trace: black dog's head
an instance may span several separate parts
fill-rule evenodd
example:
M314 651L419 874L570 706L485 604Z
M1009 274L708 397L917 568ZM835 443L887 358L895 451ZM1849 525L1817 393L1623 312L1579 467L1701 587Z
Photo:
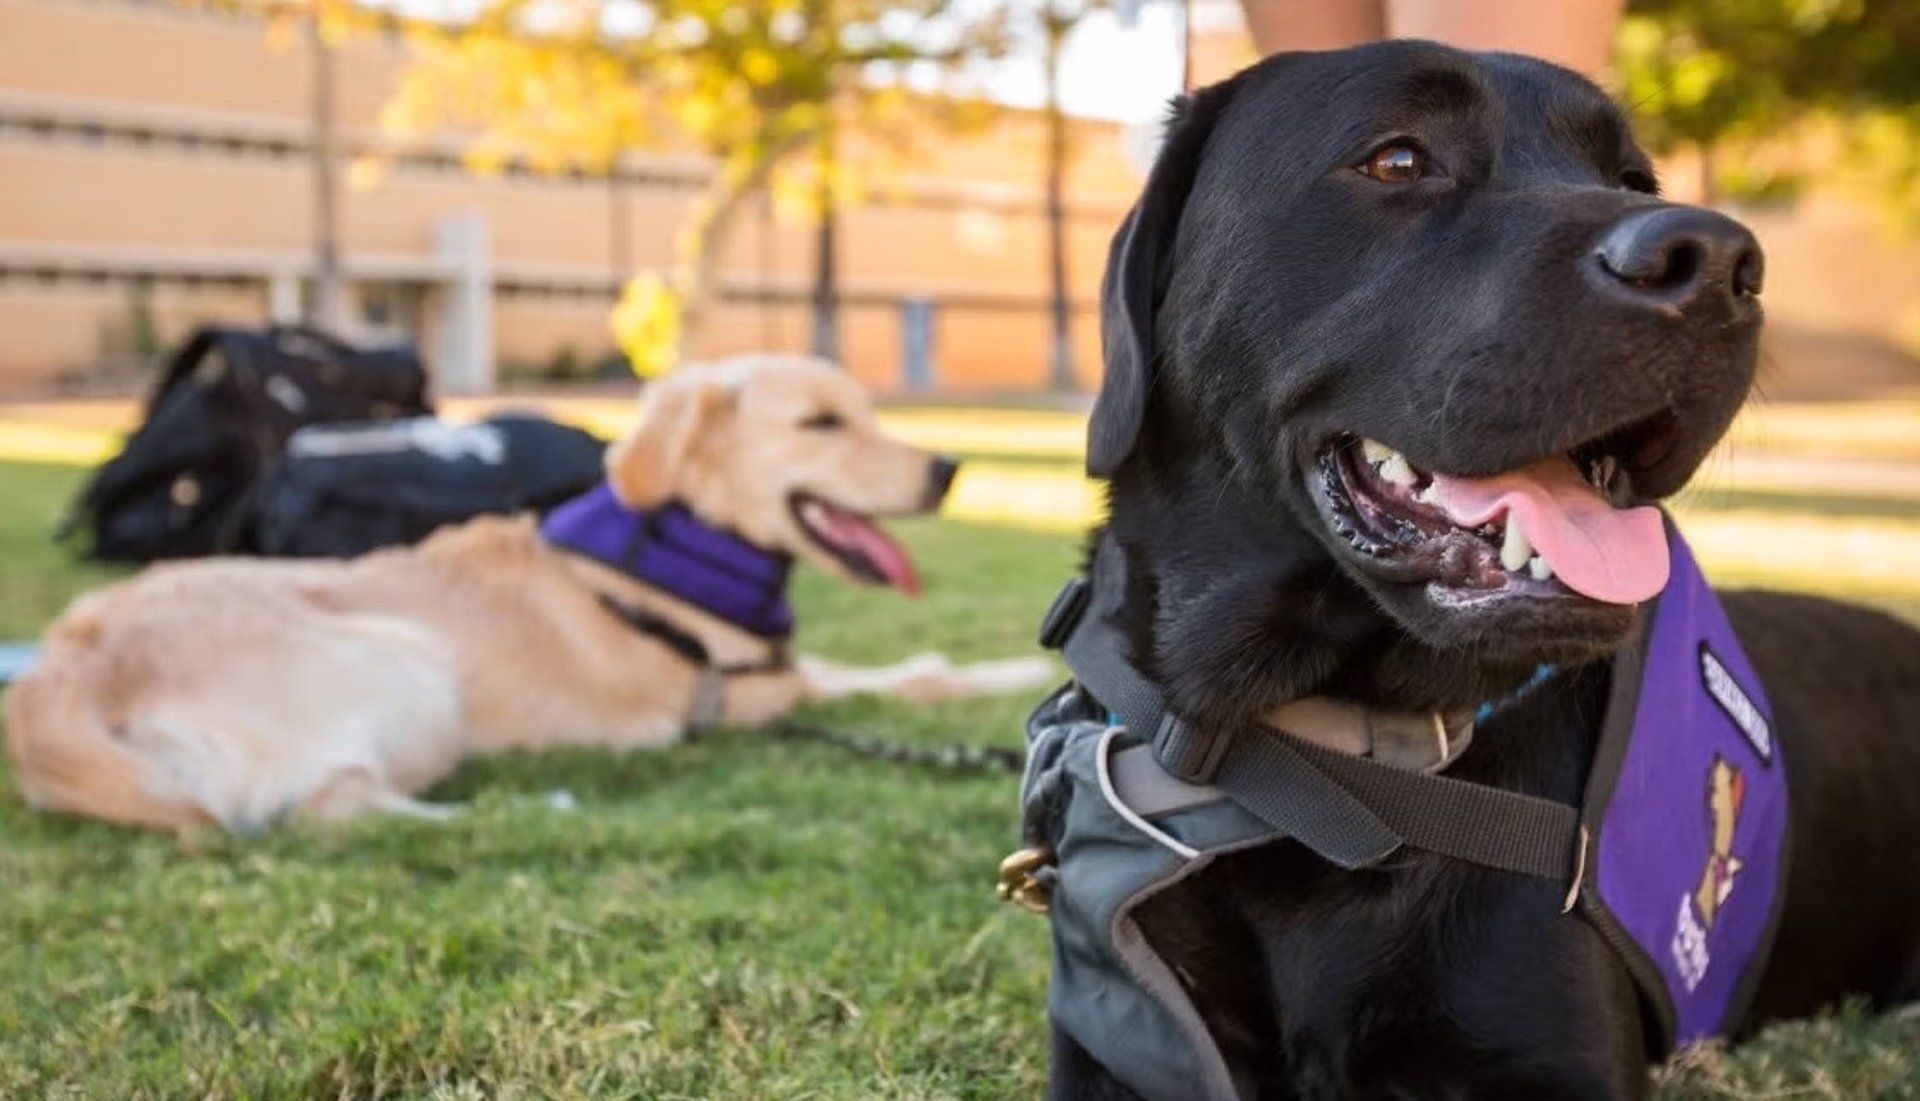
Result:
M1270 59L1179 104L1144 194L1115 239L1103 292L1106 379L1090 426L1089 471L1111 478L1111 528L1132 562L1126 625L1139 658L1187 715L1237 722L1291 697L1322 690L1411 707L1466 705L1519 680L1541 661L1584 661L1617 647L1666 568L1657 514L1632 507L1677 490L1719 438L1748 391L1755 367L1762 255L1750 234L1730 218L1657 199L1652 171L1617 109L1587 80L1537 60L1405 41Z

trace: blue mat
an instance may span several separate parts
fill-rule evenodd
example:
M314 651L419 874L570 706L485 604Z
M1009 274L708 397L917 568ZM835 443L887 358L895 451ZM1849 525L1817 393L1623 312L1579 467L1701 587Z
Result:
M5 684L25 673L34 663L38 650L37 643L16 642L0 642L0 684Z

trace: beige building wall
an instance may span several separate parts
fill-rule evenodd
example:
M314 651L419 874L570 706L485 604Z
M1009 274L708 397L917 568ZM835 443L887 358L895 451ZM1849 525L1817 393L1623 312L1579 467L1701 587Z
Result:
M307 151L309 58L299 38L275 48L261 22L185 10L165 0L0 0L0 394L73 384L136 383L145 347L172 342L201 320L256 322L267 317L275 273L285 282L308 265L314 213ZM661 269L705 171L699 158L666 154L628 159L621 179L466 174L452 136L436 145L395 150L377 185L342 195L345 266L359 284L362 317L382 332L418 329L434 314L436 284L448 271L432 245L436 226L447 217L477 213L490 235L492 348L510 374L592 362L613 351L605 320L625 256L633 268ZM986 133L925 140L911 170L841 217L842 348L851 370L886 391L902 384L902 299L929 298L937 304L932 347L937 388L950 394L1034 390L1046 385L1045 248L1040 203L1043 134L1033 115L1011 112ZM1888 233L1871 208L1839 196L1819 195L1794 209L1742 210L1769 249L1770 389L1780 395L1920 381L1920 247ZM804 348L814 231L772 219L761 205L744 216L722 267L728 297L714 313L705 352ZM1098 336L1092 308L1108 237L1139 186L1116 126L1076 122L1069 237L1077 364L1083 384L1098 379ZM340 54L340 112L346 145L388 148L374 123L406 56L397 43L376 38L352 40ZM1193 43L1196 78L1222 78L1253 54L1230 0L1206 0L1207 25ZM1678 162L1663 172L1682 201L1697 172Z
M260 21L186 10L159 0L0 0L0 391L43 388L127 364L143 328L170 343L198 320L263 321L273 279L307 271L314 216L308 129L310 57L302 39L276 45ZM613 348L605 323L625 256L633 268L659 270L671 262L673 237L703 181L704 162L686 155L635 156L622 165L623 179L514 173L479 178L459 168L457 138L396 150L375 123L406 56L399 43L373 38L352 40L338 54L338 112L344 146L390 153L377 183L341 194L342 259L376 330L419 328L447 271L432 245L436 225L447 216L474 213L486 224L493 281L492 337L498 360L511 371L603 357ZM947 392L1039 389L1046 381L1044 222L1041 215L1042 135L1035 116L1013 112L987 132L924 142L909 172L841 216L842 349L853 371L887 390L901 383L901 299L934 300L936 383ZM814 229L775 221L761 205L743 218L722 264L723 302L703 349L804 348ZM1138 185L1115 126L1076 122L1069 237L1082 377L1097 377L1097 336L1090 312L1108 238Z

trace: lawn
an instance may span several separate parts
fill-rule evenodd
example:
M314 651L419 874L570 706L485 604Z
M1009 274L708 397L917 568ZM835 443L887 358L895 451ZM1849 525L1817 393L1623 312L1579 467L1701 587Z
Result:
M432 796L466 803L469 811L446 825L375 819L343 831L181 841L27 813L0 778L0 1098L1000 1098L1037 1096L1044 1075L1045 922L991 901L992 868L1015 839L1014 780L900 768L750 731L725 731L661 753L564 752L469 765ZM1066 458L980 432L957 448L982 456L970 519L900 525L923 568L928 594L917 602L802 576L796 596L806 647L846 660L887 660L924 647L971 659L1026 651L1035 617L1074 558L1073 518L1047 512L1085 498ZM1920 1098L1920 1019L1849 1014L1777 1029L1733 1053L1694 1052L1664 1075L1660 1098ZM74 593L108 575L69 564L44 535L78 475L74 466L0 462L0 636L31 634ZM1694 500L1689 513L1736 545L1757 530L1865 532L1866 540L1920 538L1920 503L1729 492ZM1015 745L1027 698L919 708L857 701L810 711L809 718L905 740ZM1911 587L1840 572L1841 587L1912 614L1919 604ZM1732 568L1770 577L1782 567L1771 559ZM996 510L1027 514L1022 527L993 519ZM1045 481L1021 504L1021 478ZM1811 566L1790 581L1827 578Z

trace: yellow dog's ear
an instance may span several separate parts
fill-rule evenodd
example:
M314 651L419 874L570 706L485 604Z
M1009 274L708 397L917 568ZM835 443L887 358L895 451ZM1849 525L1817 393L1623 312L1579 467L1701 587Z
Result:
M612 489L623 504L636 509L652 508L677 495L687 462L701 436L713 430L721 415L732 406L733 390L720 379L688 378L684 374L657 379L647 387L636 426L611 445L606 456L606 469Z

